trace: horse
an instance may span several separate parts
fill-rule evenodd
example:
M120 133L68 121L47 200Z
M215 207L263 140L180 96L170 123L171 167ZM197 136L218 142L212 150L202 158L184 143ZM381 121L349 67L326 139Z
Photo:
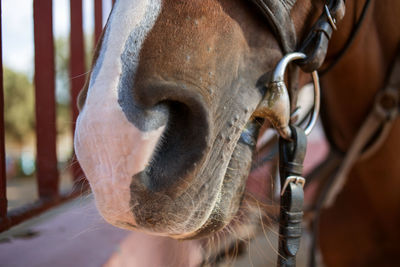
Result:
M250 122L265 116L260 135L269 127L278 125L259 107L266 94L264 85L278 62L290 48L282 43L282 37L252 2L241 0L117 0L114 6L95 52L89 78L78 99L80 114L77 121L74 141L76 154L93 192L98 210L106 221L118 227L184 240L198 240L205 245L222 236L227 240L224 245L229 246L231 240L246 239L239 229L246 226L256 231L254 202L246 191L246 181L251 169L254 146L241 141L243 132L247 130ZM362 12L366 0L345 1L345 15L337 21L337 30L333 33L322 69L330 68L321 78L322 92L322 120L330 141L335 150L345 152L349 149L379 90L384 86L399 47L400 33L399 23L400 1L372 1L356 34L352 37L352 31ZM396 153L399 144L400 121L396 120L384 141L371 157L356 162L352 168L343 189L332 206L322 211L319 221L319 244L326 266L390 265L395 263L399 233L397 226L400 220L400 199L399 188L400 160ZM294 22L290 41L295 45L304 39L313 24L324 11L324 0L277 0L269 2L284 8L270 11ZM293 86L300 87L311 80L308 73L297 72ZM349 38L355 39L346 47ZM274 206L269 212L276 212Z

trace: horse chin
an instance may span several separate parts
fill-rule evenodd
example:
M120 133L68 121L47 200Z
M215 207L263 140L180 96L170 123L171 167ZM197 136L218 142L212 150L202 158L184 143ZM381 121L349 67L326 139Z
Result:
M252 152L250 147L240 142L238 142L233 152L224 176L221 188L218 194L219 195L210 215L202 226L195 232L189 235L184 239L195 239L210 236L223 229L232 222L235 218L240 216L239 210L242 205L243 198L247 180L251 168Z
M132 200L131 205L136 223L138 229L148 233L163 236L167 236L177 239L197 239L209 236L217 232L221 229L228 225L237 214L242 201L248 175L251 167L252 151L250 147L242 143L238 142L233 150L230 158L226 158L226 169L222 171L220 177L208 177L208 179L202 179L198 176L192 178L192 186L184 188L174 187L173 192L178 192L171 196L171 192L163 191L162 192L150 191L137 179L131 184L131 192ZM219 181L220 185L216 186L209 183L213 180ZM207 165L205 166L198 166L198 169L207 168L211 167Z

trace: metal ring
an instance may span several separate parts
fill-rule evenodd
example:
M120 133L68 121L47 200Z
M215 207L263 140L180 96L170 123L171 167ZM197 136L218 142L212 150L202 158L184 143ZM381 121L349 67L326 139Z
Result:
M278 63L273 73L272 77L272 81L277 82L283 82L284 80L284 75L287 67L289 63L295 60L301 59L305 59L306 57L307 56L303 53L299 52L294 52L292 53L286 54Z
M319 77L317 71L313 71L312 74L314 89L314 105L312 114L309 122L304 130L306 135L309 135L315 125L317 121L320 108L320 92ZM284 77L286 69L289 63L296 60L301 59L306 59L306 54L298 52L294 52L286 55L279 61L273 73L272 77L272 81L277 82L284 82Z
M311 118L307 126L304 131L306 135L309 135L314 127L317 121L319 112L320 110L320 88L318 72L313 70L312 75L314 87L314 103L313 112L311 116Z

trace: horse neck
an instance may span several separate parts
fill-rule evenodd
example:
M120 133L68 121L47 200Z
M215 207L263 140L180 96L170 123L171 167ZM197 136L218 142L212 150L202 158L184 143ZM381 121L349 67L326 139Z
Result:
M350 48L332 69L321 79L323 100L321 105L324 111L322 119L331 138L340 150L344 151L348 149L361 125L372 108L375 96L384 86L392 62L399 50L400 30L398 29L400 14L400 1L392 0L388 1L372 1L362 27ZM359 224L368 225L361 233L368 238L361 241L364 248L369 246L376 247L376 244L394 244L398 241L390 241L398 229L400 218L395 211L400 209L400 196L398 188L400 188L400 162L397 151L400 144L398 137L400 130L400 122L398 118L386 139L372 157L357 162L348 176L345 186L337 198L333 207L325 211L325 219L321 219L321 244L328 244L327 240L333 237L326 234L331 232L332 227L338 227L335 236L360 231ZM365 0L346 1L346 16L333 36L328 54L328 63L342 48L361 12ZM356 212L357 216L344 216L349 210L351 215ZM325 246L326 251L333 251L333 247ZM330 262L334 266L341 266L337 262L333 264L331 256ZM363 257L364 265L367 261L368 257ZM350 255L348 259L354 260L354 255ZM324 258L329 259L325 253ZM335 261L339 258L335 255ZM373 237L369 234L374 232Z
M335 66L321 79L323 91L324 119L333 140L341 150L346 150L350 145L360 126L370 110L376 94L383 86L392 61L398 50L400 35L400 31L397 26L400 13L400 1L393 1L389 4L378 1L372 1L361 27L352 44ZM365 0L346 1L346 14L337 31L333 35L328 52L327 65L331 62L343 47L350 36L351 32L361 13Z

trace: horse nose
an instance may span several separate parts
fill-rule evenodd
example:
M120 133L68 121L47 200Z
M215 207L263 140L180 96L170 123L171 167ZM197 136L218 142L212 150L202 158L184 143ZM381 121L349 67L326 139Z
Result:
M203 159L210 141L210 111L202 95L198 91L184 84L170 83L164 82L162 83L141 85L136 87L131 94L120 95L119 101L121 106L129 121L130 121L142 131L147 131L155 129L161 126L165 126L165 130L160 138L149 162L144 170L134 176L134 180L140 181L149 191L158 191L165 190L183 180L188 183L192 173L196 170L196 166L201 166L199 162Z

